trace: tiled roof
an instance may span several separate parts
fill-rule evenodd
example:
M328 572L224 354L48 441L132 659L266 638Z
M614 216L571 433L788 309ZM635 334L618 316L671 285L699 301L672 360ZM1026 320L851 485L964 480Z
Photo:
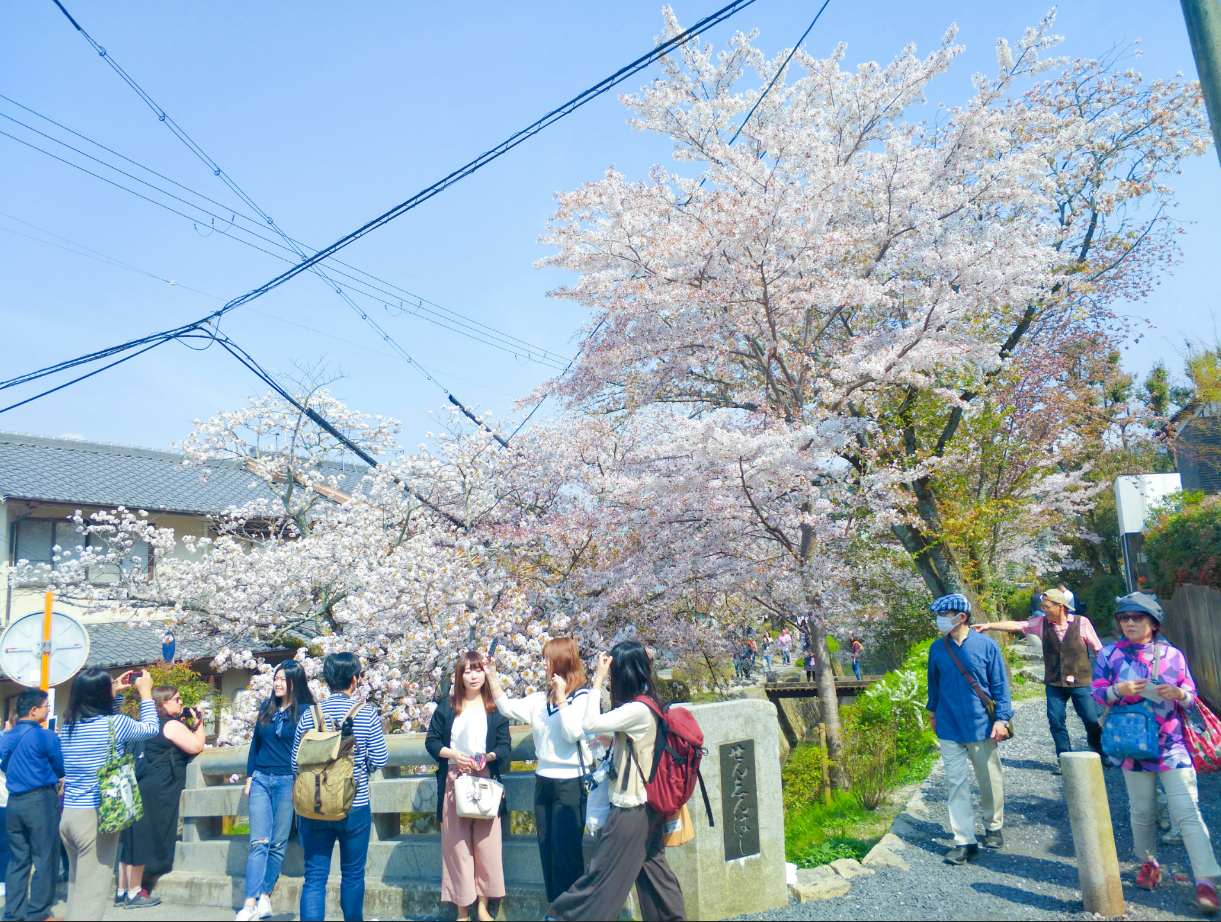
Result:
M259 497L273 498L259 479L242 468L216 464L204 469L183 467L183 455L120 445L0 432L0 498L34 499L51 502L198 514L216 513ZM346 469L334 464L335 473L347 473L344 489L352 490L366 469L348 463Z
M110 668L145 665L160 659L162 654L162 639L165 631L164 626L138 627L120 623L86 623L90 639L90 650L86 665ZM220 646L214 643L194 643L178 639L173 659L191 661L215 655ZM256 643L242 649L249 649L256 654L268 652L276 648Z

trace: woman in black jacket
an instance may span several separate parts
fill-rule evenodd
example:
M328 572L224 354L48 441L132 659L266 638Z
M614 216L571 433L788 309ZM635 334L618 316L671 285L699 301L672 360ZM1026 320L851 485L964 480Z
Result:
M463 774L499 779L509 763L511 746L508 720L497 711L485 676L483 655L470 650L457 659L450 698L440 703L432 717L424 745L438 763L437 778L438 793L437 812L442 834L442 900L457 904L460 922L469 918L469 905L478 902L478 919L491 920L486 901L505 896L500 819L508 816L507 802L502 798L498 816L488 820L457 817L453 783Z

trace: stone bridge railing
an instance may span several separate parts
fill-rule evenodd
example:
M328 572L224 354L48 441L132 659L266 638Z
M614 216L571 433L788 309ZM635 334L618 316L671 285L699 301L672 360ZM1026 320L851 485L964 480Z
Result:
M698 790L689 807L696 831L696 839L668 854L683 884L689 918L716 918L785 905L783 812L780 804L779 733L773 706L764 701L746 700L693 707L710 751L703 768L716 826L710 828ZM410 774L406 769L436 765L424 748L424 734L396 734L387 737L388 764L370 777L370 803L373 822L366 871L366 916L445 917L454 907L439 903L441 856L439 832L413 833L401 823L404 814L435 814L436 786L433 772ZM178 843L174 871L160 879L156 894L174 902L225 907L241 905L249 836L226 834L226 818L245 816L249 807L243 792L247 747L208 749L190 763L181 802L182 840ZM505 835L503 855L507 894L500 907L506 918L541 919L547 907L535 835ZM276 912L296 911L305 863L294 834L273 899ZM520 771L503 774L509 811L533 812L534 772ZM530 728L512 728L512 761L523 762L536 758ZM328 913L338 913L339 858L336 846L328 890ZM744 763L742 741L754 741L750 766ZM726 786L721 781L722 765L739 775ZM743 798L744 785L752 796Z

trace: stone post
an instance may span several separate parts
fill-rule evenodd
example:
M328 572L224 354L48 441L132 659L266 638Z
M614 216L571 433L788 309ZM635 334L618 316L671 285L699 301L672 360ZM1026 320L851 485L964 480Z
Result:
M1123 916L1125 908L1110 811L1100 757L1095 752L1065 752L1060 757L1067 803L1085 911L1108 917Z
M780 731L774 706L766 700L746 699L690 707L704 734L708 754L701 766L716 826L710 827L698 786L688 805L695 832L693 841L667 850L667 859L682 885L688 919L718 919L788 906L788 891L785 877L784 822L780 782Z

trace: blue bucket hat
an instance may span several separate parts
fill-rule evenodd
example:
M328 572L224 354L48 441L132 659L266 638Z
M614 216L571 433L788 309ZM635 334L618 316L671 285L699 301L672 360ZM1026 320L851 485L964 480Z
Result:
M943 614L965 612L971 612L971 606L969 601L962 593L954 593L937 598L929 607L930 612L937 614Z
M1135 592L1116 599L1115 613L1128 612L1136 612L1150 615L1159 624L1163 623L1164 615L1163 608L1157 600L1156 595L1148 594L1141 592Z

